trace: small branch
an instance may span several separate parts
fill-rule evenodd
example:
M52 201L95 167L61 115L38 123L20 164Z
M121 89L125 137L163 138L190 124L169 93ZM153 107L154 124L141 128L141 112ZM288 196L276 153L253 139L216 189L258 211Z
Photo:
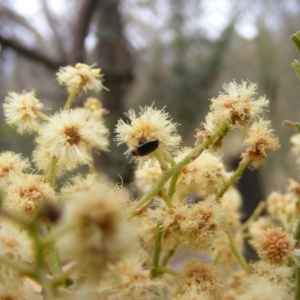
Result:
M227 234L229 242L230 247L233 253L237 260L240 264L243 269L247 272L249 272L248 264L247 263L243 256L240 252L236 245L231 231L229 230L228 230Z
M141 214L153 203L154 199L153 197L152 199L151 199L147 202L141 206L137 209L135 211L135 215L137 215Z
M234 184L241 176L243 172L250 162L251 161L251 157L247 155L245 156L244 156L237 169L233 174L230 179L226 182L223 188L217 195L217 196L219 199L223 197L223 196L230 186Z
M247 221L242 224L240 228L241 233L242 232L247 230L249 226L262 212L265 209L266 205L265 201L260 201L256 208L252 214L247 220Z
M159 263L160 252L161 248L161 244L163 233L160 223L157 223L156 235L155 242L155 246L153 255L153 259L152 268L150 274L150 278L154 279L157 275L157 270Z
M64 110L69 110L73 102L78 91L77 89L73 89L69 95L68 99L67 100L63 109Z
M93 154L93 149L91 148L89 148L88 151L91 158L90 162L88 164L89 173L92 174L97 174L95 163L94 157Z
M56 169L57 159L56 157L52 157L50 164L49 172L48 177L48 182L53 189L55 190L56 188L56 172L55 174Z
M51 118L47 115L43 113L39 112L35 112L36 116L42 120L45 121L49 121L50 119Z
M157 272L158 271L161 273L167 273L171 275L172 275L176 276L180 273L176 271L166 267L161 266L157 268Z
M160 165L162 172L167 171L169 168L165 160L161 154L159 150L155 150L154 153L155 158L156 158Z
M169 250L167 254L166 253L161 262L161 266L165 267L167 264L170 258L172 257L179 245L179 244L173 247L173 248Z
M166 156L168 160L172 167L176 165L176 163L172 156L170 155L168 154L170 153L166 153Z
M36 280L38 277L35 271L20 262L17 262L9 259L3 256L0 256L0 263L1 263L19 272L24 275Z
M52 282L51 282L53 286L57 286L64 282L68 279L71 274L75 272L77 268L77 264L75 262L71 267L64 272L62 272L58 275L53 278Z
M174 194L176 189L176 184L180 174L180 172L178 172L174 175L173 176L170 183L168 193L168 194L171 199Z
M73 230L76 228L80 227L82 225L78 222L72 222L74 223L70 223L63 226L58 227L50 231L48 235L42 240L42 246L45 247L49 246L50 245L55 242L58 238L62 236L68 232Z
M164 201L168 208L170 209L174 208L174 207L168 195L164 189L162 189L158 194Z
M59 263L57 250L56 249L54 245L49 245L46 249L45 254L46 252L47 261L49 265L49 267L51 271L52 276L59 276L61 273L60 263Z

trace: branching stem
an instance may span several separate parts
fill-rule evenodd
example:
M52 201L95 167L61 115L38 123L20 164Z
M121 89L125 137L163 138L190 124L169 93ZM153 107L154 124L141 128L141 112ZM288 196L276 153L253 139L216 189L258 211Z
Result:
M235 171L231 177L225 184L221 191L219 192L217 196L218 198L222 198L223 196L230 186L234 184L241 176L243 172L250 162L251 161L251 157L247 155L245 155L240 163L238 168Z

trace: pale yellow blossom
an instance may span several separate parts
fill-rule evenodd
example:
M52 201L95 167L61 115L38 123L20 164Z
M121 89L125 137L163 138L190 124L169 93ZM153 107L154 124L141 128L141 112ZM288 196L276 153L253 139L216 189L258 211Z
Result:
M10 92L5 99L5 103L3 105L4 110L5 120L8 124L16 128L18 133L22 134L25 132L29 132L29 133L38 131L39 125L37 117L37 113L43 108L43 104L36 97L34 92L27 92L29 93L24 92L21 94L14 92Z
M101 91L104 87L102 83L103 78L104 74L101 74L101 69L94 69L94 65L90 66L81 63L77 63L75 67L69 66L61 67L57 73L57 79L60 85L65 85L70 93L81 89L86 92L88 90L92 90L97 92Z
M107 150L108 144L108 129L104 126L103 122L90 118L89 114L83 110L71 110L67 111L60 111L50 118L49 122L43 125L38 132L38 136L36 139L37 146L33 153L33 158L38 168L43 170L47 170L50 164L51 158L54 157L57 159L57 167L66 170L71 170L82 164L88 164L92 161L91 149L102 150Z

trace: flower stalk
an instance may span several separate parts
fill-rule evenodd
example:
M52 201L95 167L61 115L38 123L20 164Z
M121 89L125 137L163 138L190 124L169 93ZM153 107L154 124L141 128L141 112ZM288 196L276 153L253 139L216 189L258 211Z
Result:
M229 242L230 247L234 255L241 266L246 272L249 272L249 268L247 263L243 256L240 252L238 248L235 243L232 233L229 229L227 233L227 234Z
M69 110L71 106L75 99L76 93L77 95L78 90L77 88L73 88L67 100L63 109L64 110Z
M157 276L158 272L158 268L160 256L161 245L163 233L163 231L161 227L161 225L159 222L157 223L156 234L155 243L153 257L153 261L151 270L150 274L150 278L154 279Z
M244 171L251 161L251 156L247 155L245 155L239 165L239 166L230 178L225 184L223 188L221 189L217 195L217 196L219 199L223 197L223 196L230 186L234 184L241 176Z
M48 178L48 182L53 189L55 190L56 188L56 171L57 159L56 157L52 157L49 170Z

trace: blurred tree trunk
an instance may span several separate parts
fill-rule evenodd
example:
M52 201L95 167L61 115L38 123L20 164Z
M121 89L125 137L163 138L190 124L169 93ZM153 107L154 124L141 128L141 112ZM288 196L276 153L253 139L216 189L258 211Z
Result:
M120 4L119 0L99 0L97 14L98 42L95 54L105 76L105 81L104 85L109 89L109 92L103 92L101 101L103 101L105 108L109 109L108 126L111 132L110 151L108 154L97 157L96 160L97 164L101 169L108 170L110 176L114 176L115 180L120 179L116 176L120 173L120 170L124 164L125 159L121 149L117 149L113 139L113 134L114 128L119 118L124 116L124 96L129 86L133 79L133 64L132 59L124 33L124 27L122 17L119 8ZM123 172L122 177L124 182L128 182L131 172L128 166L126 168L127 172Z
M74 37L72 49L69 60L70 64L73 65L77 63L86 61L85 54L85 49L84 44L91 22L91 20L96 9L98 0L86 0L82 2L82 5L78 14L78 20L75 25L73 30L74 34L73 35Z

